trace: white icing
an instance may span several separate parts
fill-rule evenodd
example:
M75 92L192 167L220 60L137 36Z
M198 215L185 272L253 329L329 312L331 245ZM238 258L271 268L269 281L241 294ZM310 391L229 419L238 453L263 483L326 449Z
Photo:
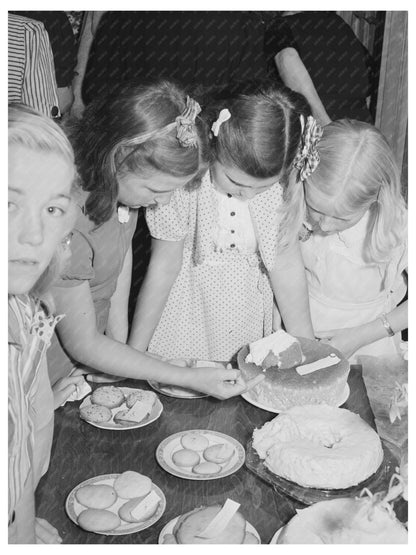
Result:
M270 352L277 356L282 352L298 341L283 330L278 330L278 331L264 338L249 344L249 353L246 358L246 363L253 363L259 366L261 365L263 361Z
M330 367L336 364L340 361L339 357L333 353L324 358L311 363L306 364L296 367L297 373L303 376L309 374L318 370Z

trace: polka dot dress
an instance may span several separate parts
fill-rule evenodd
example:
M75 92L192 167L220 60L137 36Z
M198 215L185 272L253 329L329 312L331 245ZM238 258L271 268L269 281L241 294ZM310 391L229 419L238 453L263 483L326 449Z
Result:
M147 210L146 217L152 237L167 240L185 239L182 269L170 293L167 303L149 346L150 351L169 358L191 357L206 360L228 361L234 357L242 346L272 332L273 295L266 268L261 255L262 251L269 253L269 259L274 258L278 229L276 217L271 223L261 207L262 201L276 216L277 208L282 202L281 185L272 186L274 203L270 203L270 190L257 196L251 201L242 201L216 192L207 173L198 191L177 191L169 205ZM274 225L265 235L260 221Z

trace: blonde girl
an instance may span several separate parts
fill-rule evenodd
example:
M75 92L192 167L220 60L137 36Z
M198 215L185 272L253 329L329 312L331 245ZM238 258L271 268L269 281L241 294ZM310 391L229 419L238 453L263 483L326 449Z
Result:
M400 331L407 327L407 301L400 304L407 291L407 210L401 192L400 173L392 151L384 136L373 125L353 120L339 120L326 126L318 146L320 162L316 170L305 182L305 199L311 235L301 246L307 274L312 318L317 335L325 338L349 357L355 354L387 355L399 352Z

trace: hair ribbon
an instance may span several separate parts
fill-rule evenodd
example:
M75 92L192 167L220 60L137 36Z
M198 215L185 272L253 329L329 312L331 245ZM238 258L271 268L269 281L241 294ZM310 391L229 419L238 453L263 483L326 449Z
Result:
M231 118L231 114L229 110L227 109L222 109L219 114L218 118L212 125L211 130L214 136L217 137L219 133L220 128L223 123L227 121Z

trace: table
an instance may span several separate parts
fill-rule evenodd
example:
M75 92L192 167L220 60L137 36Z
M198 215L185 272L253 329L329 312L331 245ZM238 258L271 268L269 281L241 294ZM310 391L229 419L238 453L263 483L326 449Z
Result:
M148 426L132 430L115 431L98 429L80 419L78 413L79 402L68 403L55 412L55 431L49 472L42 478L37 491L37 515L46 519L57 528L66 544L132 544L137 543L156 544L162 527L173 518L199 506L225 502L228 497L240 503L243 515L257 529L263 543L268 543L278 528L288 522L298 508L304 508L302 504L275 491L244 466L233 475L212 481L192 481L174 477L160 468L155 458L156 448L163 439L177 432L190 429L211 429L233 436L244 446L250 438L253 430L273 418L274 414L254 407L240 397L221 402L209 397L195 400L178 399L160 395L164 408L160 418ZM79 483L94 476L112 473L120 473L127 470L134 470L150 477L164 492L167 502L166 511L158 522L146 530L133 534L121 536L105 536L86 532L74 524L65 514L65 500L70 491ZM351 392L349 399L343 406L357 413L374 428L374 418L368 400L360 366L352 366L348 381ZM147 382L126 380L116 385L149 389Z

